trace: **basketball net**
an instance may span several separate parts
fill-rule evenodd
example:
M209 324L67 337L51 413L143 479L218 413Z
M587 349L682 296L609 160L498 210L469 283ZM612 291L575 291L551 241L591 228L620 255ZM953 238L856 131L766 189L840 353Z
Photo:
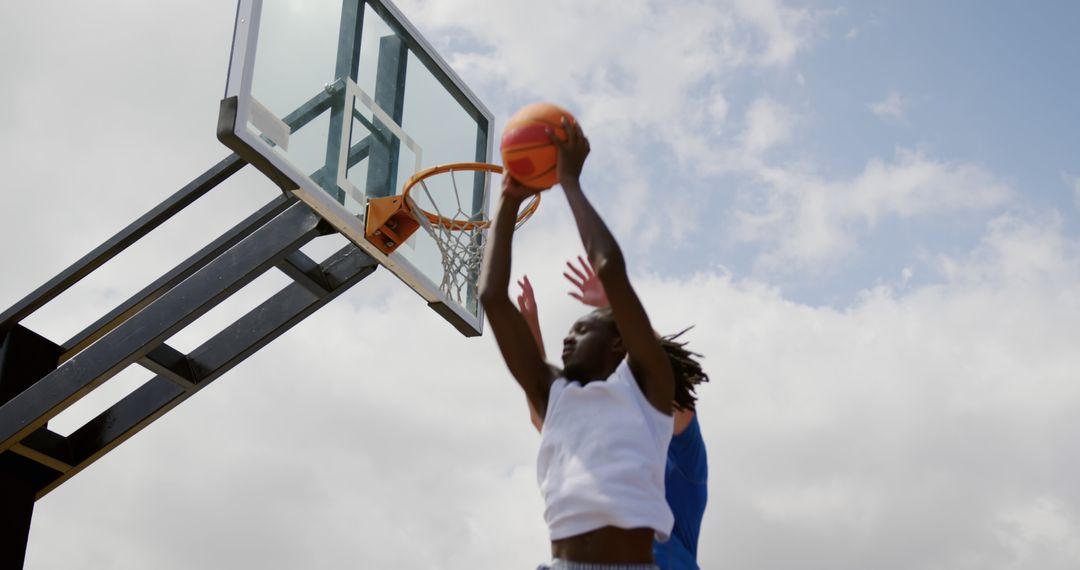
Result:
M442 262L443 276L439 287L448 297L461 304L478 298L477 283L482 264L486 233L491 220L468 213L462 205L462 195L455 175L456 171L503 172L500 166L483 163L456 163L431 168L416 174L407 182L403 193L407 204L414 217L433 240L439 250ZM454 201L442 200L443 206L433 196L426 179L439 174L446 174L450 176ZM516 219L515 230L525 223L535 212L540 203L540 193L535 193ZM419 188L434 210L424 210L417 205L409 194ZM484 184L483 203L487 203L488 184Z

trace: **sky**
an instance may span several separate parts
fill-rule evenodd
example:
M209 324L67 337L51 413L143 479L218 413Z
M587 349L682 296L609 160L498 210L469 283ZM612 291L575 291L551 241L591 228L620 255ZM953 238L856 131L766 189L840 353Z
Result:
M497 129L520 105L539 100L559 102L579 118L593 146L582 183L625 250L632 279L658 330L688 332L712 379L700 389L699 415L710 458L709 498L698 553L702 568L805 569L1064 570L1080 566L1080 293L1080 140L1078 6L1075 2L668 0L520 1L400 0L398 5L495 115ZM455 568L536 567L548 549L535 475L536 432L490 336L465 340L389 272L380 270L37 503L25 568ZM93 3L0 3L0 162L6 174L0 228L4 243L0 306L10 306L229 153L213 136L229 59L235 4L219 1L139 2L105 0ZM54 340L65 340L275 196L278 190L250 167L23 323ZM567 294L561 265L582 250L565 202L555 188L515 242L514 275L528 274L536 287L546 345L552 353L580 308ZM188 351L288 283L275 269L168 341ZM49 423L66 434L151 376L130 368ZM328 236L304 249L323 258L343 243Z

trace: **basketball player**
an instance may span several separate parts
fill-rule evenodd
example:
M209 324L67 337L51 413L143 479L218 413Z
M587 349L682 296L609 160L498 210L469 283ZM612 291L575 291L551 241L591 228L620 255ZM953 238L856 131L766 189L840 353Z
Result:
M514 222L521 202L533 192L506 176L493 219L480 282L480 297L505 363L544 422L538 461L538 475L551 542L552 570L616 569L637 570L655 569L652 547L653 536L667 541L674 519L663 494L666 455L674 424L673 403L676 399L676 379L670 362L628 278L621 249L583 192L579 179L590 146L579 126L563 119L567 142L550 135L558 150L558 175L592 267L608 295L610 307L593 311L576 320L564 341L563 366L560 370L545 363L527 324L508 295Z
M674 517L674 526L669 541L652 540L655 563L663 570L700 570L697 561L697 545L707 499L707 454L696 415L696 408L692 399L688 405L674 404L674 432L668 448L665 476L665 496ZM601 308L609 305L601 283L587 262L579 256L580 268L569 262L564 277L577 288L568 294L586 305ZM708 379L691 353L684 348L685 344L673 342L679 335L662 338L662 345L668 354L677 377L681 375L693 377L692 385ZM518 284L521 290L517 300L519 310L529 326L541 354L545 355L534 291L526 275ZM533 424L539 433L542 429L542 419L530 403L529 410Z

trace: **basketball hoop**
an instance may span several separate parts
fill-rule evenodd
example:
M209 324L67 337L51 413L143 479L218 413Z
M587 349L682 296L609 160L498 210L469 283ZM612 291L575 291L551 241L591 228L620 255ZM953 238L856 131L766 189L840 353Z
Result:
M421 171L413 175L404 185L403 194L407 203L414 208L414 212L423 214L431 224L439 224L450 231L458 231L478 229L486 229L490 224L490 220L471 220L461 207L460 197L454 173L460 171L483 171L502 174L505 170L501 166L487 163L471 162L462 162L436 166ZM437 207L435 212L428 211L418 207L411 201L410 193L419 183L433 205L435 203L424 181L430 177L449 172L452 181L456 204L458 205L457 212L452 216L443 216ZM519 227L534 214L540 203L540 193L535 193L517 218L515 227ZM465 219L460 218L465 215Z
M503 173L503 167L494 164L474 162L442 164L417 172L405 184L401 195L369 200L366 233L367 239L388 255L420 227L424 228L438 248L442 262L443 274L439 289L460 303L476 296L475 284L480 271L484 245L484 235L492 222L475 212L472 193L476 187L469 184L464 197L455 177L456 172ZM432 177L445 174L450 176L451 190L442 189L444 194L452 191L452 199L435 200L426 181ZM540 193L536 192L515 219L515 230L532 217L540 204ZM421 192L432 209L421 208L413 197L413 192ZM486 202L486 194L481 198ZM449 208L439 206L449 204Z

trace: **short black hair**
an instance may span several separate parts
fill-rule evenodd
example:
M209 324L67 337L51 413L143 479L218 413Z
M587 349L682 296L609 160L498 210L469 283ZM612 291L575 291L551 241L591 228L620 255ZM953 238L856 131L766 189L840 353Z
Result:
M593 309L593 313L607 323L617 336L618 335L618 331L612 308L608 306Z

